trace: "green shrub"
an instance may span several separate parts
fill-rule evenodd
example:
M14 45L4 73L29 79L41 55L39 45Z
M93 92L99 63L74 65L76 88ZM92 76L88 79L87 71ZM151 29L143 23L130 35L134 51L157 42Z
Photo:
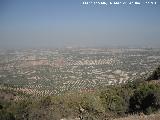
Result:
M100 97L104 106L106 110L107 113L108 111L111 112L116 113L118 115L123 115L127 112L129 104L130 94L131 93L129 89L124 87L124 88L120 86L116 86L114 87L110 87L110 88L106 90L101 92Z
M81 102L81 106L86 110L90 112L98 112L96 113L100 112L104 112L105 111L103 107L100 99L99 96L94 95L91 95L83 97L82 101Z
M143 112L147 114L149 114L153 112L158 110L160 107L160 86L155 84L149 84L145 83L145 84L140 85L134 92L133 96L130 99L129 113L130 112Z
M157 70L154 70L152 74L147 78L148 82L150 80L159 80L160 78L160 65L155 69Z
M10 107L11 103L9 101L5 101L2 99L0 99L0 120L15 120L14 114L7 109Z
M0 110L0 120L15 120L15 118L13 114L5 110Z

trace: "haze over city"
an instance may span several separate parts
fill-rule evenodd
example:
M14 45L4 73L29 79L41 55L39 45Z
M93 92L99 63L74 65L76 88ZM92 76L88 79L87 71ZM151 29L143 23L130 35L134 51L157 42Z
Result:
M159 47L160 43L160 6L158 0L156 5L152 5L122 6L123 5L115 6L90 6L82 5L82 0L66 0L68 1L60 0L1 0L0 3L0 48L28 48L51 47L91 47L114 47L118 46L131 47ZM136 0L132 0L133 2Z

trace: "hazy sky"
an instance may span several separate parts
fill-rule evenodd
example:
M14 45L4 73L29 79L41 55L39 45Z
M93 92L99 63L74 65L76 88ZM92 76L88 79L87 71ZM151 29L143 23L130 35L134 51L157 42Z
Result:
M28 47L55 47L74 46L72 47L81 46L133 46L143 46L160 47L160 2L157 2L157 5L135 5L131 6L127 5L108 6L100 5L95 6L93 5L82 5L82 0L0 0L0 47L13 47L17 48ZM98 0L107 2L109 1L113 2L115 0ZM136 0L123 0L127 2L131 1L135 2ZM144 2L145 0L137 0L137 1ZM146 0L156 2L156 0ZM122 0L119 0L120 3ZM95 0L88 0L93 1Z

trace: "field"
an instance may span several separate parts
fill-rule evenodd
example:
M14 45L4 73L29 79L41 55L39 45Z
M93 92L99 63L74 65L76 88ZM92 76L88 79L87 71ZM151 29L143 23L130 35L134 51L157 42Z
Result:
M41 96L57 94L67 91L72 91L77 90L82 92L85 91L92 91L96 88L104 87L108 85L122 84L128 81L132 81L143 76L148 76L160 63L160 49L151 49L143 48L145 49L131 48L112 48L108 49L104 48L68 48L64 49L28 49L0 50L0 89L8 89L18 91L37 96Z

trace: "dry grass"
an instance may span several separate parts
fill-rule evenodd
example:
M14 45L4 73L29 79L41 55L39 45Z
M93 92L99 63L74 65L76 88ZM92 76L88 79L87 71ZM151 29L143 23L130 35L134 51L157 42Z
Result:
M141 114L139 115L135 114L137 115L132 115L127 117L115 119L113 120L160 120L160 112L157 112L159 113L148 115Z

